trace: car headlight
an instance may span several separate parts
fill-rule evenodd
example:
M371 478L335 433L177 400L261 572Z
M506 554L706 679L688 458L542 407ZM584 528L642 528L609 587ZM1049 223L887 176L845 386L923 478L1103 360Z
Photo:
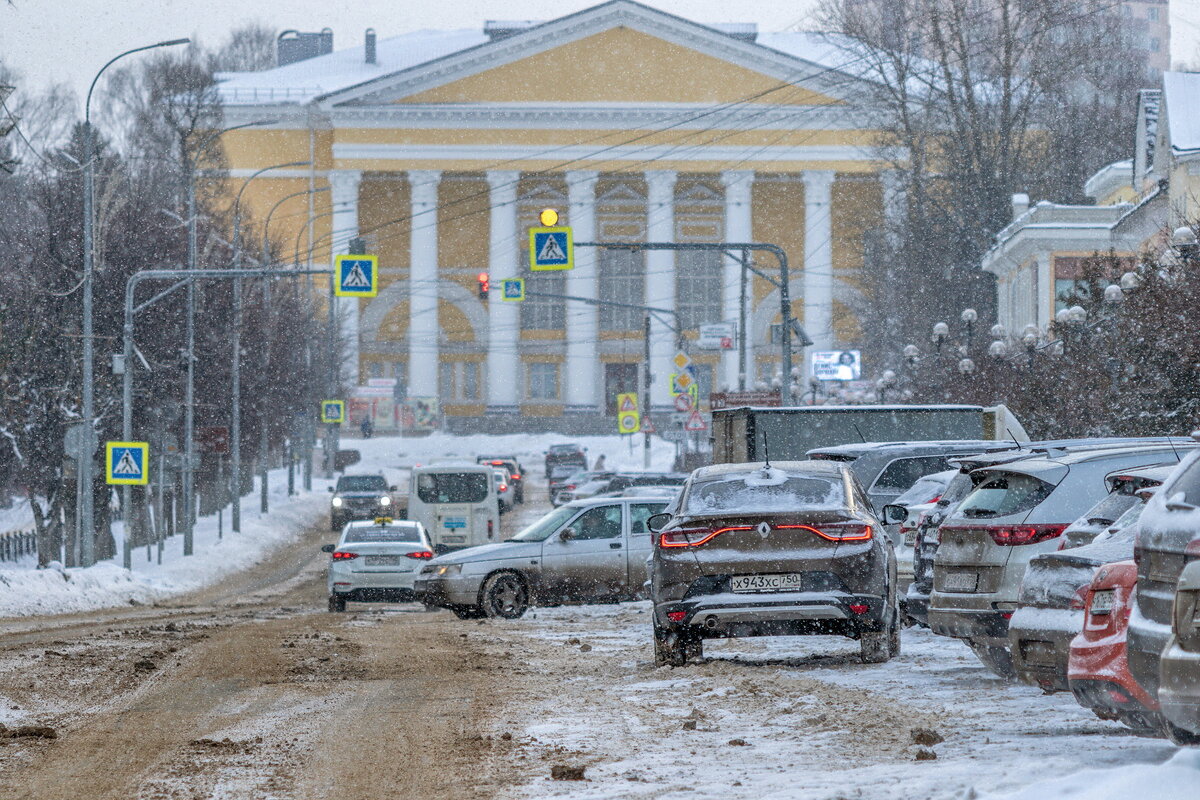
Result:
M335 508L341 507L343 504L342 498L334 496L331 501L331 505Z
M391 498L388 496L383 496L379 498L379 504L383 506L388 506L391 502Z
M449 564L437 565L433 573L438 576L451 576L461 574L462 565L458 563Z

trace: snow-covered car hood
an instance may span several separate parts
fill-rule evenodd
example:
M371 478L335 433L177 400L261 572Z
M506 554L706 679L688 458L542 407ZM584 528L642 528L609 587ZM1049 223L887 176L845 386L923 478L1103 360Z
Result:
M465 563L479 561L487 561L534 556L540 556L542 542L500 542L472 547L439 556L428 563L437 564Z

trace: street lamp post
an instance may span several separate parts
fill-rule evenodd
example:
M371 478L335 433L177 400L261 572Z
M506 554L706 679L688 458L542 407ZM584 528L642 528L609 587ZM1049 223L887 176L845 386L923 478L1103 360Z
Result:
M233 294L234 316L232 326L232 360L231 383L232 400L231 419L231 529L235 532L240 532L241 455L240 450L240 390L242 303L242 280L236 277L233 281ZM254 179L271 170L296 167L309 166L310 162L289 162L267 166L251 174L243 183L236 197L234 205L233 258L233 270L240 270L242 257L241 240L241 218L240 203L245 190Z
M93 132L90 120L90 102L96 85L103 73L118 60L132 54L153 49L190 43L190 39L182 38L160 42L124 51L106 62L92 79L85 101L83 185L83 268L82 301L83 305L82 334L83 341L81 403L83 420L88 431L88 446L79 463L77 512L81 565L87 567L95 562L95 546L92 473L94 453L94 346L93 319L94 227L94 149ZM127 539L131 532L129 509L123 508Z

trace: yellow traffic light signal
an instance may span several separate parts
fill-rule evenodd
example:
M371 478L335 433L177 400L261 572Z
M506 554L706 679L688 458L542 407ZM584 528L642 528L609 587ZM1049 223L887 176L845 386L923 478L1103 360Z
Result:
M543 227L554 227L558 225L559 219L559 213L556 209L550 208L546 208L541 211L539 217L540 222Z

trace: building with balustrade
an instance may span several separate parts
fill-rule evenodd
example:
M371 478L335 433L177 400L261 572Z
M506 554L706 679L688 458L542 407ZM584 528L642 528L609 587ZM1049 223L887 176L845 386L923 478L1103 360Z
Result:
M811 32L759 33L753 24L704 25L627 0L615 0L549 22L490 22L481 30L424 31L383 38L368 30L362 42L337 50L325 32L305 51L294 34L280 42L281 66L261 72L220 75L226 126L264 122L223 135L232 190L257 171L279 164L307 162L265 171L246 188L244 203L285 249L285 259L325 264L359 237L380 260L381 290L377 297L345 302L350 345L345 374L352 385L394 377L401 395L438 398L450 427L497 430L539 426L582 431L604 423L618 391L634 389L644 350L643 311L536 295L562 295L669 309L677 315L702 391L739 385L743 362L749 385L774 379L779 368L780 298L776 286L752 275L743 294L741 265L717 252L639 252L578 247L570 272L529 272L526 232L544 207L558 208L577 241L770 242L785 248L791 265L792 310L819 351L858 343L864 238L902 208L902 197L874 146L879 139L846 50L834 40ZM671 363L679 342L666 319L654 318L650 335L653 408L669 408ZM733 350L700 351L693 346L699 324L740 321L744 296L746 325ZM524 277L531 295L522 303L500 301L496 286L507 277ZM777 263L759 253L755 268L777 273ZM490 277L491 297L480 298L479 273Z

